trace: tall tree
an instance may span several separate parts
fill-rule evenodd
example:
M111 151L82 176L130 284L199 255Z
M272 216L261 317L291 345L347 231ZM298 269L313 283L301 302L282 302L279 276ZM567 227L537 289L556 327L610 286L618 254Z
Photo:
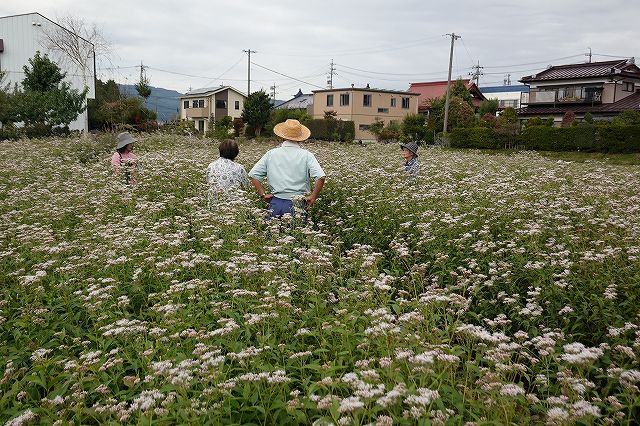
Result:
M262 89L249 95L245 101L242 116L243 119L254 132L258 136L259 136L263 128L269 119L272 107L269 96Z
M144 70L144 67L141 63L140 70L140 80L135 84L135 88L139 96L145 99L145 102L151 94L151 88L149 84L149 81Z
M17 120L22 121L28 126L38 125L49 130L57 126L68 126L85 108L84 102L88 89L86 88L81 92L70 87L69 83L62 81L66 75L60 70L59 66L50 60L47 55L41 56L38 51L35 56L29 59L29 66L23 66L25 77L22 83L24 91L15 94L13 100L17 115Z
M452 85L450 91L451 89L451 97L459 97L473 107L473 97L461 79L457 79Z
M74 66L82 76L84 85L88 85L89 79L93 77L92 71L95 57L96 61L105 60L109 63L110 44L104 36L100 28L72 15L58 17L57 21L60 26L48 26L43 30L44 45L53 52L58 53L58 60L62 63L68 62Z

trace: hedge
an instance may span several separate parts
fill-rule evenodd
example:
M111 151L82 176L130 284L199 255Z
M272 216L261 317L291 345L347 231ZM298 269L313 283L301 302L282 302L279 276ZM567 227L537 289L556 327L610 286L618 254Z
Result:
M457 128L449 132L451 147L460 148L491 149L500 149L518 146L528 150L551 151L572 151L618 153L635 153L640 152L640 125L616 125L608 124L581 124L566 128L560 128L544 126L529 126L518 135L501 134L489 128Z
M582 124L567 128L552 128L541 126L532 126L524 130L520 136L520 141L526 149L550 151L575 151L617 153L629 153L640 152L640 125L623 125L601 124L594 125L586 124Z
M477 127L473 128L456 128L452 129L449 135L450 141L450 146L456 148L494 149L503 149L511 146L515 136L511 135L501 134L496 133L492 129L483 127Z
M353 141L355 134L355 126L353 121L318 119L313 119L306 123L306 126L310 129L312 138L317 140L338 141Z

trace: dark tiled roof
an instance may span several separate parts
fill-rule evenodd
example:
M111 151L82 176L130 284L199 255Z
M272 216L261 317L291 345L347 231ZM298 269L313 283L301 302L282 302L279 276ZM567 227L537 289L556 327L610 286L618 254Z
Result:
M606 77L615 74L636 75L640 78L640 69L633 63L626 60L615 60L609 61L553 66L536 74L523 77L520 81L524 83L538 81L557 80L578 79L598 77Z
M563 114L568 111L572 111L575 113L585 113L587 112L614 115L630 109L640 110L640 92L637 92L617 102L609 104L604 104L592 106L586 105L567 105L552 107L554 106L529 106L521 108L517 110L518 115L526 116L531 115L540 115Z

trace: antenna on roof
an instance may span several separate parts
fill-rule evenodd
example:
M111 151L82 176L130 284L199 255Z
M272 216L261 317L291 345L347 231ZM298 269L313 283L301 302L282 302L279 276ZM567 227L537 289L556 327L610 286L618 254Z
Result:
M586 56L589 58L588 63L591 63L592 61L592 51L590 47L588 47L589 51L588 53L585 53L585 57Z

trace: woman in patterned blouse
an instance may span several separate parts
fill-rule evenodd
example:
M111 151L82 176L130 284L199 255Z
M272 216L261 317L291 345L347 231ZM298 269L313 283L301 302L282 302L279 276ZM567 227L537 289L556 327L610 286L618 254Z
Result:
M207 178L209 186L209 204L213 194L219 194L227 197L236 195L238 191L248 187L249 183L245 167L234 161L239 152L238 144L233 140L227 139L220 143L219 148L220 158L210 163L207 170Z

